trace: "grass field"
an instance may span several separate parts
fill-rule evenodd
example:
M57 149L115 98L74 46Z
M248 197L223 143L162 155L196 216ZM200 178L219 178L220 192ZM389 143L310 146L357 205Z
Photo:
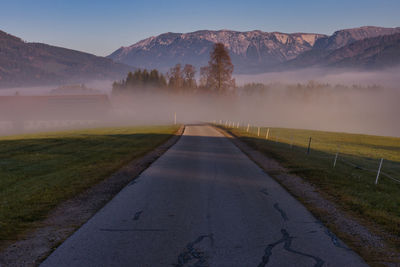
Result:
M81 192L102 180L130 161L153 149L168 139L177 130L176 126L157 126L152 127L132 127L108 128L47 133L4 137L0 137L0 240L16 239L17 235L33 225L33 223L44 218L48 212L61 202Z
M400 184L387 176L400 180L400 138L354 134L277 128L269 128L269 137L266 141L267 128L260 128L260 133L258 137L258 128L254 127L247 132L247 128L227 128L252 147L277 160L286 168L317 186L318 190L333 200L343 208L366 221L377 223L389 232L395 235L400 235ZM380 176L378 185L374 185L381 157L384 158L381 171L385 174ZM310 136L312 138L310 154L306 153ZM332 167L337 150L339 154L335 169Z

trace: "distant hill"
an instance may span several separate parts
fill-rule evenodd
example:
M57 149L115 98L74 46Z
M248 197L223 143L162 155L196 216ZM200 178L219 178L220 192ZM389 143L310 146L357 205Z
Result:
M365 26L363 27L340 30L335 32L330 36L326 36L317 40L313 48L315 50L326 50L330 51L335 50L350 44L354 42L368 38L379 37L379 36L395 34L396 33L400 33L400 27L394 28L387 28L371 26Z
M295 69L313 66L324 67L341 67L361 69L382 69L395 66L400 65L400 32L389 35L385 35L358 40L334 50L328 50L315 48L300 55L294 59L284 63L277 68L284 69Z
M39 43L27 43L16 37L1 31L0 32L0 87L17 86L28 86L51 84L79 83L94 79L118 79L126 75L126 72L133 68L114 62L110 59L90 54L68 49L48 45Z
M369 26L357 28L340 30L329 36L323 34L309 33L295 33L291 34L276 32L268 32L256 31L242 32L226 30L216 31L205 30L188 33L167 33L148 38L130 46L120 48L107 57L113 60L140 68L156 68L165 71L177 63L190 63L198 68L207 64L212 46L215 42L223 42L229 50L235 69L235 73L259 73L271 71L301 68L317 65L330 66L354 66L358 68L385 67L395 65L400 62L396 57L391 61L378 59L369 61L361 56L355 56L355 50L351 53L347 50L342 50L328 57L334 51L347 47L347 49L356 49L348 47L353 43L367 39L400 33L400 27L394 28L388 28ZM384 48L385 44L380 43L380 49L387 54L396 53L396 49ZM380 42L389 42L393 39L383 38ZM349 57L353 57L352 61L343 59ZM362 48L357 49L361 54ZM361 42L356 45L362 47Z
M360 40L338 49L329 54L324 60L324 64L329 66L340 67L361 68L374 69L378 69L395 66L400 64L400 33L381 36Z

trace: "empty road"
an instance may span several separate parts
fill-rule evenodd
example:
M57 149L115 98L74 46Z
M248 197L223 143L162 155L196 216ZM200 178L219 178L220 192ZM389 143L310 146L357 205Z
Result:
M365 262L355 253L349 249L320 223L295 199L276 182L264 172L225 137L212 127L204 125L187 126L181 139L136 179L127 186L93 217L52 253L41 266L206 266L256 266L366 266Z

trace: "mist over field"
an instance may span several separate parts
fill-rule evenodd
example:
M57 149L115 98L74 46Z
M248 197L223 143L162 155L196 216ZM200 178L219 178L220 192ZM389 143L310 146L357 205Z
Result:
M346 132L393 136L400 136L400 125L396 122L400 113L398 102L400 98L400 90L385 88L350 88L299 89L293 88L288 88L282 85L275 85L265 92L248 95L243 91L238 95L224 97L179 95L175 96L167 95L136 95L130 105L115 105L122 108L118 108L120 119L125 117L127 121L163 123L172 122L174 112L176 112L178 122L189 123L204 121L228 121L246 125L280 127Z
M90 106L77 111L65 106L49 112L34 116L26 106L7 108L1 102L0 134L6 134L24 132L120 125L159 124L170 124L174 122L174 116L176 112L178 123L188 123L220 121L229 121L245 125L297 128L394 136L400 136L400 124L396 123L400 114L398 102L400 95L398 69L376 72L328 72L316 69L309 69L299 71L235 76L238 87L235 93L220 96L212 94L177 94L152 90L127 96L112 96L111 81L96 81L86 84L87 87L96 89L98 93L109 95L109 105L106 112L95 113ZM48 95L54 87L43 87L0 89L0 96L12 96L17 92L23 96ZM246 83L264 83L264 85L255 85L243 87ZM19 127L12 126L15 121L19 123Z
M51 91L58 87L59 86L53 85L55 86L45 86L23 87L1 88L0 89L0 96L9 96L17 94L22 95L47 95L51 93ZM85 83L86 87L95 89L105 94L110 94L112 89L112 80L94 80Z
M236 80L239 85L250 83L269 83L274 89L265 94L261 98L257 96L245 97L249 105L243 109L257 115L257 107L263 106L262 111L263 115L253 116L256 123L281 127L287 127L349 132L381 135L400 136L400 126L397 122L400 115L400 107L398 103L400 96L400 67L377 71L333 70L311 68L295 71L280 72L252 75L236 75ZM324 87L319 90L312 88L298 90L297 97L293 97L295 89L288 90L286 85L290 84L294 85L298 83L307 84L311 81L321 85L327 84L331 87ZM250 103L259 103L254 106Z

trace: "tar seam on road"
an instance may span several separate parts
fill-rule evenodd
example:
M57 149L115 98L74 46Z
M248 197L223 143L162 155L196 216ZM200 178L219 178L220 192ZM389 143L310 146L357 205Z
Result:
M207 257L204 252L197 249L194 246L202 241L206 238L209 238L213 243L213 236L214 235L210 234L208 235L203 235L199 236L196 240L186 245L186 247L185 251L179 254L178 259L178 263L174 265L176 266L174 267L182 267L190 261L192 260L196 260L196 261L192 266L198 267L203 266L208 266L207 259Z
M266 188L263 188L263 189L259 191L267 196L269 196L269 194Z
M292 239L293 239L285 229L281 229L282 237L281 239L273 243L268 245L266 249L264 251L265 253L260 264L259 263L258 267L264 267L268 264L273 248L279 244L284 243L284 249L289 252L306 257L312 258L315 262L314 267L319 267L323 266L324 262L323 260L316 256L315 256L298 251L295 250L291 248Z
M284 221L288 221L289 219L285 212L280 208L278 203L275 203L274 206L275 209L280 213L282 218L283 218Z
M134 219L132 220L139 220L140 216L141 215L143 211L142 210L137 212L136 212L134 216Z
M148 228L141 228L125 229L121 229L103 228L98 229L101 231L112 232L163 232L168 230L166 229Z

